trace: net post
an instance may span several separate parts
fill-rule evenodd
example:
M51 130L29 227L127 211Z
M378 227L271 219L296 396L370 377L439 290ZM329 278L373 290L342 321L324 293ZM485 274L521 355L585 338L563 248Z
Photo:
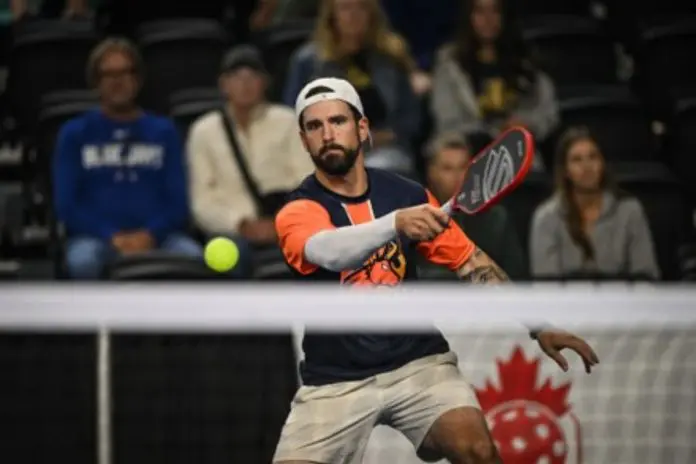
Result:
M99 329L97 337L97 361L96 366L97 400L96 411L97 433L97 460L98 464L111 464L112 460L111 410L111 380L110 331L102 325Z

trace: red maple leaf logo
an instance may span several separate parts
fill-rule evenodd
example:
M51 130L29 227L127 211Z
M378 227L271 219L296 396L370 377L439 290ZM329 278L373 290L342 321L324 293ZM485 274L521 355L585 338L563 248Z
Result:
M497 405L515 400L521 400L530 401L542 404L553 411L559 417L565 414L569 409L567 398L571 386L569 382L557 387L552 387L550 379L546 380L540 388L536 385L539 373L539 358L526 361L522 347L516 346L509 361L496 360L500 389L496 388L488 379L484 388L476 390L481 405L484 411L490 410Z
M534 464L542 462L553 464L565 464L567 455L567 441L558 420L569 411L568 396L571 385L566 383L554 388L548 378L541 386L537 386L540 359L527 360L521 347L517 345L508 361L496 360L500 388L496 388L490 380L486 381L484 388L476 390L479 401L488 421L491 432L504 462L519 464Z

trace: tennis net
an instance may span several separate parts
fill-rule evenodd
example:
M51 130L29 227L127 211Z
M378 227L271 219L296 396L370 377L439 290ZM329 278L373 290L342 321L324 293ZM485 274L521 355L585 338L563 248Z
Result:
M542 286L487 289L431 286L379 291L308 287L113 284L102 286L13 286L0 290L0 419L7 431L0 443L0 452L10 462L53 462L57 456L84 463L166 462L170 463L269 462L297 384L298 342L305 324L326 330L416 329L435 323L443 330L465 376L475 388L505 463L696 463L696 289L641 286ZM528 338L521 322L542 321L575 331L593 345L602 362L592 375L585 374L579 360L569 353L572 369L566 374L542 355L534 342ZM373 432L364 463L420 463L407 439L382 425Z

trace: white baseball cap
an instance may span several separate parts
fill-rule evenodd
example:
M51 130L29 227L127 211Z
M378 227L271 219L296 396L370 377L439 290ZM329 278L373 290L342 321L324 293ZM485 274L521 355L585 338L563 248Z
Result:
M298 119L304 110L308 107L320 101L333 100L340 100L346 102L357 110L361 116L365 117L363 106L360 98L356 90L348 81L338 78L329 77L316 79L305 85L298 95L295 105L296 116ZM318 87L324 87L331 90L329 91L320 93L307 97L311 90Z

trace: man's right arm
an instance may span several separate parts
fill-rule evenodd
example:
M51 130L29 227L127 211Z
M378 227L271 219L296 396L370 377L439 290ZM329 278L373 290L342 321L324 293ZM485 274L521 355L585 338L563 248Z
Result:
M309 200L295 200L283 207L276 217L276 228L281 248L287 261L294 269L302 274L310 274L320 267L335 272L358 268L377 249L396 236L395 221L395 212L374 221L359 225L336 228L331 221L328 213L319 203Z

